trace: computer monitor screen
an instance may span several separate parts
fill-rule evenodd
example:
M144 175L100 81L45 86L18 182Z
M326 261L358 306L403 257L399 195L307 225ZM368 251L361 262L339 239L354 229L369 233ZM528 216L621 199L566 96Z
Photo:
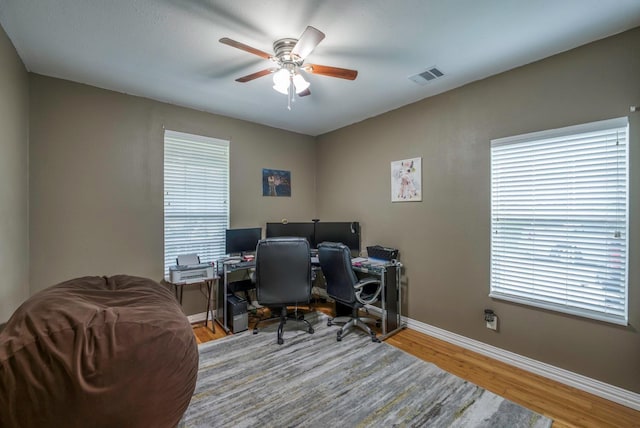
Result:
M262 233L262 229L258 227L258 228L228 229L226 231L226 239L225 250L227 254L240 254L248 252L255 252L258 242L261 238Z
M275 237L302 237L307 239L311 247L315 249L314 230L314 224L310 222L307 223L303 222L298 223L266 223L266 238Z
M358 222L318 222L315 226L315 240L317 245L323 242L340 242L349 247L353 251L360 252L360 228Z

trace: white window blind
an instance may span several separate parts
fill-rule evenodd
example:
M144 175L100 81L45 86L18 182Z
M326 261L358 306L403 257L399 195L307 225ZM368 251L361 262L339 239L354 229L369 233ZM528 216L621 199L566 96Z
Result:
M166 130L164 140L164 257L165 275L167 275L169 267L175 265L177 255L195 253L199 255L202 262L214 261L223 255L225 250L225 232L229 224L229 141Z
M628 177L627 118L622 118L491 141L492 223L490 296L497 298L620 324L627 324Z

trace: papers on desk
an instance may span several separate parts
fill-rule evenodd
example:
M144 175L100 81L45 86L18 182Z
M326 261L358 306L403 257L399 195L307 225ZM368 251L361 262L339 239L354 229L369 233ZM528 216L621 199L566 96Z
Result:
M352 265L359 266L365 265L370 266L380 266L388 264L389 262L384 260L371 258L360 257L356 257L351 260L352 261Z
M242 257L238 256L239 257L230 257L226 258L223 260L223 264L227 265L232 264L236 264L242 261Z

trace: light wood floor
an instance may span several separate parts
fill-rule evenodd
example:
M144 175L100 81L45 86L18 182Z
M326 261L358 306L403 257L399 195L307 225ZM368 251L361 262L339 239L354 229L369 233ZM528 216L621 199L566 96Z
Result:
M473 352L409 329L406 329L386 339L387 343L426 361L431 362L448 372L456 375L510 400L549 417L554 420L553 428L572 427L640 427L640 412L592 395ZM216 326L215 333L201 324L194 326L194 333L199 344L225 336L220 326ZM331 315L331 308L327 306L315 306L315 308Z

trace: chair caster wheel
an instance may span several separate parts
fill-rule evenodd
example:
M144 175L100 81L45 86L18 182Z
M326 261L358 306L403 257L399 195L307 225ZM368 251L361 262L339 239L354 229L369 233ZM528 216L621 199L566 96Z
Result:
M341 336L340 332L338 332L337 336L337 340L339 343L342 339L342 334Z
M258 329L254 329L253 332L254 336L256 334L258 334Z
M327 326L331 326L333 325L332 320L333 319L328 319L327 322Z
M313 334L314 333L314 329L310 327L308 330L309 335L310 334Z
M278 344L281 345L285 342L284 341L282 338L278 338L277 341Z
M372 337L372 342L377 343L381 343L380 339L376 337Z

